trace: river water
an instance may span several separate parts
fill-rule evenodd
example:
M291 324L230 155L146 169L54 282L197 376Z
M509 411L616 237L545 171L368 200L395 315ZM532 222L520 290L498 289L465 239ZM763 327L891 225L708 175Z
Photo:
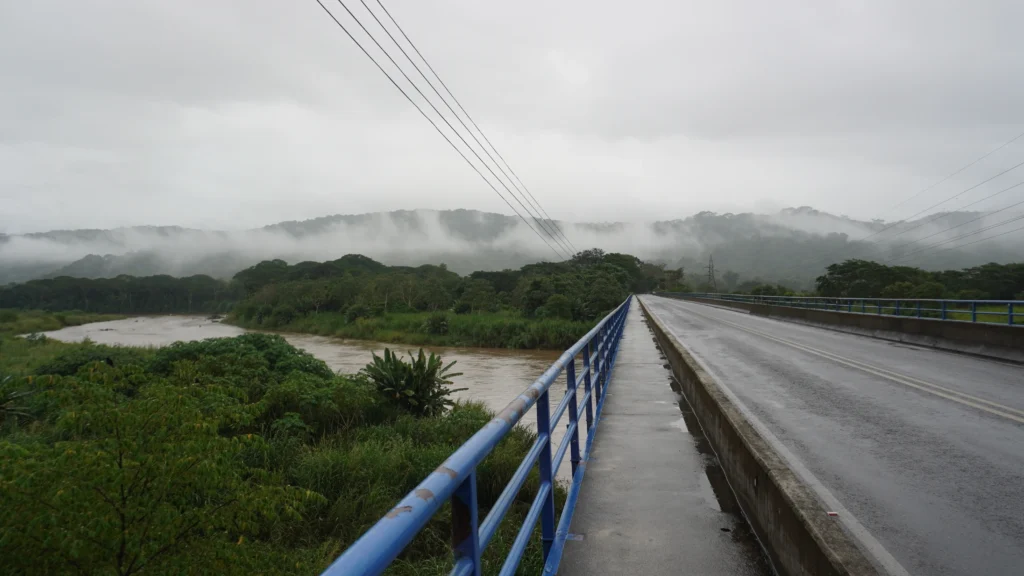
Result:
M441 347L424 347L425 351L439 354L445 362L458 361L452 370L463 374L453 379L455 388L468 388L456 394L457 398L481 401L493 410L499 411L530 385L560 356L560 351ZM87 338L98 344L130 346L164 346L177 341L190 341L221 337L231 337L246 333L244 329L200 316L151 316L82 325L45 333L47 337L68 342L79 342ZM419 347L357 340L348 340L304 334L281 334L288 342L322 360L335 371L347 374L356 372L370 362L372 353L382 354L386 346L400 352L417 351ZM551 406L553 411L565 391L564 376L562 382L552 387ZM552 455L556 451L568 420L567 413L553 436ZM559 471L559 478L565 480L570 478L568 453ZM535 429L535 411L531 410L521 422ZM587 435L582 426L580 435L581 449Z

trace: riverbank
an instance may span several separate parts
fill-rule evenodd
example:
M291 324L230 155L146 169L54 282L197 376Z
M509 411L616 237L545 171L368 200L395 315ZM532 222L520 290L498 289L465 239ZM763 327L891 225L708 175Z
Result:
M3 336L2 367L17 365L26 371L0 380L3 405L0 452L6 463L0 474L0 555L17 562L11 568L26 574L60 573L69 557L84 572L105 571L120 561L108 551L126 548L126 558L146 562L153 574L177 574L201 564L219 573L316 574L494 415L481 403L461 402L442 415L418 416L404 412L365 379L336 375L327 365L272 334L249 334L155 348L124 347ZM449 518L443 511L397 562L391 574L446 574L451 567ZM493 503L535 438L532 431L520 426L478 467L478 490L483 512ZM497 572L539 483L533 473L485 555L484 569ZM118 523L119 511L146 511L160 505L161 513L123 529ZM540 541L534 534L523 569L533 574L541 570ZM121 493L127 482L136 487L128 503L106 502L102 495ZM36 544L53 539L59 549L44 551ZM84 537L73 529L87 523L95 528ZM30 487L16 481L30 474L35 479ZM174 540L167 552L147 557ZM120 454L126 466L114 461L112 454ZM203 526L192 526L192 519L202 517ZM195 469L188 462L204 462Z
M278 332L289 332L419 346L438 346L563 350L571 346L590 330L594 323L557 319L529 319L513 315L497 313L474 314L434 313L393 313L375 317L351 319L340 313L325 312L318 314L301 316L286 323L269 325L253 319L244 319L230 314L225 322L247 329Z
M35 310L0 309L0 335L26 334L57 330L66 327L126 318L124 315L108 314L96 314L77 311L59 312L51 312Z

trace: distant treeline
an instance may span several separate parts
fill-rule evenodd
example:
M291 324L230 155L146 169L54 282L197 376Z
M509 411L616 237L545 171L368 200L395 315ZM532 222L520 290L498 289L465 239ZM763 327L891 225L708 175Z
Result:
M516 270L476 272L464 277L448 270L445 265L389 266L360 255L347 255L334 261L288 264L281 260L265 261L238 273L228 282L201 275L179 278L164 275L143 277L122 276L106 279L62 277L32 281L0 288L0 308L78 311L121 314L206 313L233 311L240 320L270 328L282 326L304 316L327 312L344 314L349 321L392 313L452 311L458 314L508 312L528 318L593 321L622 301L629 293L680 288L680 271L646 263L633 256L588 249L565 262L531 264Z
M445 266L389 267L364 256L349 255L334 261L320 263L306 262L290 266L281 260L267 261L236 274L234 281L247 297L235 307L234 315L246 324L253 322L271 328L291 323L298 317L325 313L344 313L349 323L363 317L398 313L450 311L460 314L504 312L535 319L559 319L589 322L597 319L623 301L629 293L679 288L680 272L644 262L633 256L588 249L565 262L531 264L516 270L476 272L464 277L449 271Z
M63 276L51 279L36 280L0 288L0 308L29 309L56 311L74 310L103 314L188 314L226 312L244 294L236 285L203 275L178 278L165 275L143 277L121 276L114 278L87 279Z
M827 267L827 272L816 280L818 295L836 297L939 299L1002 300L1024 299L1024 263L998 264L992 263L960 270L928 271L908 266L889 266L869 261L853 259Z

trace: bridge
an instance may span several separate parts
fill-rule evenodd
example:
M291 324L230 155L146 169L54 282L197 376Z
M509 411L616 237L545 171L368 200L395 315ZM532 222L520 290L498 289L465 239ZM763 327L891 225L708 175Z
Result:
M592 330L337 559L325 575L381 574L435 514L451 514L454 574L482 574L481 556L529 475L537 475L540 487L499 574L515 574L528 550L539 547L545 574L860 574L1019 575L1024 565L1024 367L1016 359L1024 350L1024 328L1016 321L1024 303L900 302L781 300L701 294L631 297ZM498 500L483 510L476 499L475 468L530 409L536 412L538 438ZM1002 314L1001 322L979 321L978 313ZM556 476L567 455L570 471L564 482Z

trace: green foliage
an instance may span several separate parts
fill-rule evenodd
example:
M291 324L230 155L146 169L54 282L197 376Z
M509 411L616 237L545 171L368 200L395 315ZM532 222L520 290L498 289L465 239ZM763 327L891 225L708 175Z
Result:
M406 361L386 347L383 358L373 354L373 361L360 372L374 383L378 391L405 411L416 416L434 416L442 414L453 402L450 398L451 394L466 389L451 389L451 379L462 374L449 372L455 361L444 366L440 357L432 353L427 357L421 347L416 357L410 352L410 361Z
M73 376L84 366L99 362L110 366L121 367L133 364L142 365L147 361L151 353L143 349L136 348L116 347L101 345L84 345L70 348L65 352L38 367L37 372L41 374L48 374L66 376Z
M886 298L909 298L915 287L913 283L905 281L896 282L885 287L881 293L881 297Z
M233 287L222 281L202 275L179 278L163 275L142 277L120 276L113 278L74 278L65 276L49 279L33 280L23 283L0 288L0 308L36 309L58 311L78 310L94 314L210 313L226 311L240 296Z
M1024 287L1024 264L989 264L961 270L948 270L932 272L907 266L891 266L863 260L848 260L829 266L826 273L817 279L817 290L820 295L834 297L940 298L953 294L962 299L993 299L1002 300L1013 299Z
M230 320L245 327L294 331L413 344L448 344L520 348L525 347L565 348L575 342L594 323L621 303L631 291L679 287L682 271L665 270L664 266L648 264L632 256L589 250L568 262L530 264L519 270L474 273L463 279L442 266L390 267L351 255L334 262L288 265L280 261L265 262L238 274L233 281L244 284L248 297L233 310Z
M0 426L12 424L17 424L18 420L31 417L27 407L24 403L28 396L33 394L33 390L18 389L15 384L15 380L13 376L9 375L0 374Z
M241 538L257 536L282 519L299 519L307 503L319 496L274 482L272 478L238 464L245 444L260 441L253 435L226 437L217 432L227 423L248 418L244 406L213 397L224 393L200 388L184 389L162 385L136 386L145 376L142 372L96 364L88 374L62 381L52 391L59 405L55 426L61 439L55 442L0 440L0 455L7 464L0 472L0 522L6 567L25 574L48 574L69 571L126 575L152 569L170 555L187 554L196 562L217 557L217 548ZM138 392L129 397L122 394L127 380Z
M0 377L0 404L10 425L0 426L0 547L4 573L32 575L74 573L101 574L317 574L462 443L494 417L483 405L448 402L452 374L439 358L421 355L402 364L407 376L402 383L434 393L432 416L414 416L421 406L400 406L368 377L339 377L276 336L257 334L150 350L129 351L93 345L46 343L33 347L19 338L5 340L0 367L49 364L71 374ZM446 574L451 567L449 510L441 511L388 572L394 574ZM477 467L481 509L491 507L536 437L519 426ZM483 558L485 571L496 573L540 483L533 471ZM533 534L521 571L535 574L542 565L540 535Z
M363 304L354 304L347 309L345 313L345 319L347 323L352 323L361 318L366 318L371 317L372 313L369 307Z
M52 313L39 310L26 310L0 309L0 335L29 334L57 330L69 326L75 326L88 323L120 319L122 316L112 315L88 314L74 311L65 313ZM0 288L0 295L4 290Z
M424 333L435 335L444 335L448 333L449 324L448 315L443 312L434 312L428 316L424 324Z

